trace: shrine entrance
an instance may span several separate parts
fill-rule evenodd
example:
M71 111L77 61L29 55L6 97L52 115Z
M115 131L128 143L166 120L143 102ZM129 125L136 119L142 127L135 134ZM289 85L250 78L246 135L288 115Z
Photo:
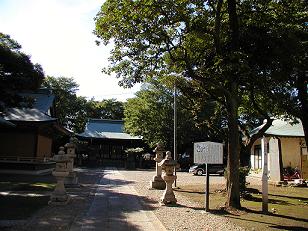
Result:
M142 144L139 142L126 141L112 140L92 140L83 145L79 152L80 158L82 158L82 165L89 166L105 166L124 167L126 158L125 150L133 147L137 147Z

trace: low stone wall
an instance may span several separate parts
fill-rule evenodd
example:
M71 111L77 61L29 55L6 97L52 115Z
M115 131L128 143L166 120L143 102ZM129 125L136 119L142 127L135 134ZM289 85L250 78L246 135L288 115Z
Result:
M55 168L55 162L22 162L14 161L8 162L6 161L2 162L1 160L0 165L0 172L5 173L27 174L33 175L48 174Z

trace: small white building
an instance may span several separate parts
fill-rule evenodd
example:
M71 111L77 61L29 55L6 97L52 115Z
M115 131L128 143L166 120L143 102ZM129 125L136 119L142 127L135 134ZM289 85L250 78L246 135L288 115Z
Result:
M264 135L267 140L268 146L268 164L269 180L275 182L283 180L280 169L288 167L294 168L296 167L300 169L301 175L303 179L308 179L308 158L307 147L305 143L303 127L301 122L295 124L291 124L290 121L286 121L278 119L273 121L273 122L271 127L267 129ZM253 145L251 149L251 168L254 172L259 174L261 177L262 168L263 164L263 160L261 148L261 139L258 139ZM253 130L252 134L256 133L260 129L265 125L261 125Z

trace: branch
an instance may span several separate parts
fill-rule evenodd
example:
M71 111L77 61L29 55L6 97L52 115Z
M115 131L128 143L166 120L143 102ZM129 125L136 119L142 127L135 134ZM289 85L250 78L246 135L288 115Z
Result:
M238 17L236 7L236 0L227 0L228 5L229 21L231 33L231 42L232 50L234 51L238 51L239 49L239 30Z
M246 145L248 149L249 148L250 149L254 142L258 139L264 136L265 133L267 129L271 126L273 121L275 120L270 118L266 120L266 122L262 128L255 134L250 137Z
M252 102L253 107L257 110L259 114L266 118L268 120L270 119L269 115L260 108L255 99L254 91L252 88L250 91L250 98Z
M220 34L221 22L221 11L223 0L219 0L217 4L217 10L215 12L215 28L214 41L217 54L221 54ZM209 0L209 3L211 6L210 2ZM214 9L213 5L212 8Z

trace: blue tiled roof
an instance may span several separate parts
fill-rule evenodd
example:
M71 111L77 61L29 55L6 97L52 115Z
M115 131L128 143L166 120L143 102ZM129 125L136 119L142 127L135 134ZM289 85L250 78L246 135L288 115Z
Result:
M9 108L7 111L5 116L4 117L5 120L12 121L19 121L38 122L42 122L55 121L56 119L49 116L45 114L39 110L34 108Z
M55 96L53 95L49 89L39 89L38 91L34 93L30 92L19 93L20 96L24 97L28 97L34 100L33 107L31 108L22 107L18 108L8 108L5 113L4 119L10 121L19 121L36 122L40 122L55 121L56 119L51 117L48 113L49 109L52 107Z
M50 91L46 89L46 91L40 91L36 93L20 93L21 96L26 97L32 98L34 101L33 108L37 109L42 112L46 113L52 107L55 97Z
M121 120L112 120L94 119L89 119L89 122L87 123L86 130L101 132L110 132L123 133L124 131L124 122Z
M77 135L77 136L87 138L91 138L112 139L117 139L134 140L141 139L141 137L132 136L129 134L124 132L124 122L121 120L115 120L93 119L89 119L84 132Z

